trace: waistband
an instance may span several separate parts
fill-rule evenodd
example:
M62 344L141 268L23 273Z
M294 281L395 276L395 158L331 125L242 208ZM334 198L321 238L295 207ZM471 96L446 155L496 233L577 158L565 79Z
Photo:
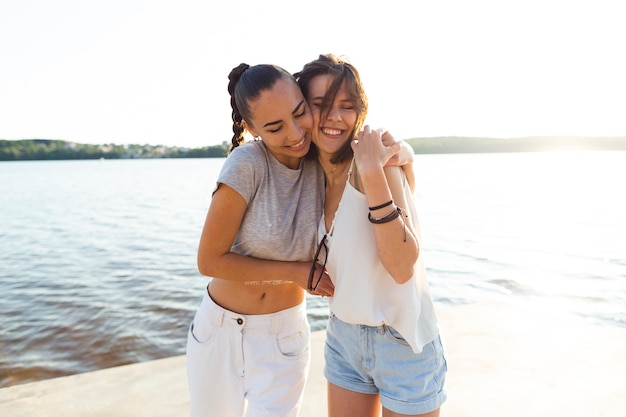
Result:
M275 313L255 315L248 315L236 313L226 309L215 303L206 291L198 312L203 316L210 319L212 324L219 327L224 326L230 326L243 328L268 329L272 335L291 329L298 328L308 324L305 301L298 305Z
M356 324L349 322L344 321L331 312L330 314L331 318L341 322L343 325L352 326L361 330L368 331L374 331L380 334L384 334L388 327L392 327L385 323L384 322L378 325Z

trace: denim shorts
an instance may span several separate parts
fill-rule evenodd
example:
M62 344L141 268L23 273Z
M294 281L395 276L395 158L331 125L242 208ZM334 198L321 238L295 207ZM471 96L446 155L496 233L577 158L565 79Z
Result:
M445 378L447 367L442 344L439 336L425 346L420 354L415 354L410 346L395 329L385 325L377 326L354 325L343 322L331 313L328 324L325 351L325 364L324 373L327 380L332 384L351 391L368 394L379 394L383 407L400 414L421 414L431 412L439 408L446 399Z

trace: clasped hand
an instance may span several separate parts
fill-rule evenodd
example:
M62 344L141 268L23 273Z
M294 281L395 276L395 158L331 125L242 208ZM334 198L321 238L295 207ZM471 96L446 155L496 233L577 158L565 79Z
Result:
M314 289L312 290L307 289L308 293L315 296L328 297L333 296L334 292L334 285L323 265L316 263L315 268L315 273L313 277L313 285Z
M396 141L394 137L387 131L381 128L372 130L370 126L366 125L363 130L358 134L358 138L352 141L351 145L354 152L355 159L358 169L362 172L368 169L394 165L402 165L412 162L412 152L407 152L407 155L401 152L403 145L403 141Z

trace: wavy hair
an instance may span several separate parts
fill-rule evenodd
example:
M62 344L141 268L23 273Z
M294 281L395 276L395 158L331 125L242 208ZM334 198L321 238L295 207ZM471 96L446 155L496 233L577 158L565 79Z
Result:
M353 152L350 143L362 129L368 112L368 99L363 87L359 72L352 64L332 54L319 55L319 58L304 65L303 69L294 75L307 101L310 99L309 92L309 87L313 78L320 75L332 75L333 80L324 97L321 104L321 120L324 121L327 117L333 102L341 87L345 83L349 97L353 104L357 114L356 124L348 139L337 154L330 162L338 163L352 157ZM312 145L308 157L317 157L317 148Z

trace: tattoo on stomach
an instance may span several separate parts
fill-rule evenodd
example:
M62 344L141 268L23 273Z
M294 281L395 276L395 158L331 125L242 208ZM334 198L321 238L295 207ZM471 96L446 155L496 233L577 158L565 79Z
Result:
M245 285L280 285L293 283L291 281L283 280L268 280L266 281L247 281L246 280Z

